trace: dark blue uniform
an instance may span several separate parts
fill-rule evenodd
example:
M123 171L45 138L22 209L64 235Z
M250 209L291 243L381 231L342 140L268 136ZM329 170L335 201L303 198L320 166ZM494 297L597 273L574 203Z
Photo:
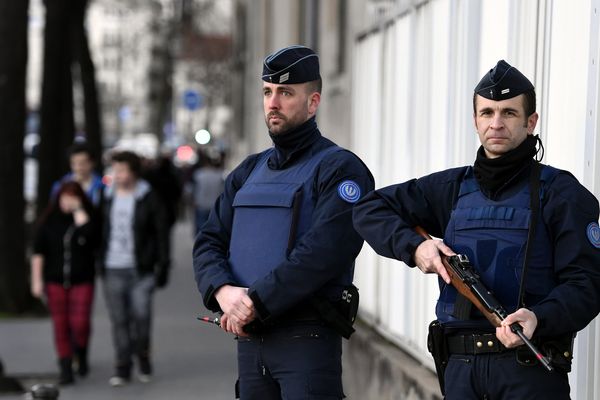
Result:
M520 199L529 183L530 166L513 177L489 200L476 188L469 199L464 182L472 177L472 166L447 170L375 191L364 197L356 206L354 212L355 227L370 245L381 255L403 261L411 267L416 266L413 257L416 248L425 240L412 229L418 224L433 236L445 238L445 242L456 251L472 252L469 256L485 281L506 294L504 307L514 312L524 245L517 252L509 248L510 257L505 257L503 267L490 275L486 269L498 255L498 239L478 241L474 249L469 244L468 230L476 229L499 232L501 238L505 223L521 229L523 245L526 239L528 216L519 214L523 203ZM557 171L548 181L541 184L540 229L537 229L532 262L526 276L526 304L536 315L539 322L532 338L540 342L571 335L582 329L598 314L600 305L600 238L598 234L598 201L569 172ZM569 390L566 372L557 371L551 375L538 366L526 366L517 361L516 350L505 350L478 355L476 351L466 351L462 354L452 354L445 375L447 399L525 399L569 398ZM436 312L450 332L481 334L493 333L493 327L474 312L465 320L459 321L452 317L451 296L445 296L447 286L440 280L441 297ZM535 254L535 248L544 249L546 239L550 251ZM460 205L464 195L472 209ZM511 202L520 204L507 212Z
M353 154L337 147L329 140L320 135L313 118L299 128L304 132L292 151L275 148L248 157L227 178L224 192L217 201L207 222L196 239L194 250L194 266L196 279L206 307L216 312L221 311L213 294L223 285L248 286L259 320L251 337L238 339L238 356L242 399L271 399L342 398L341 373L341 336L327 325L311 305L310 298L316 295L334 300L340 296L344 284L351 283L354 261L364 242L352 226L352 207L360 195L374 189L373 178L364 164ZM256 206L255 213L262 213L261 206L272 206L274 218L278 218L277 205L284 208L294 197L287 184L256 188L261 185L253 175L260 174L261 179L276 179L279 173L294 169L299 163L310 162L315 157L323 157L307 169L300 186L306 185L294 240L289 244L287 226L281 233L270 238L273 249L256 246L277 227L269 226L266 215L251 220L253 212L239 211L245 206ZM351 182L360 193L341 193L346 182ZM274 257L281 257L277 265L266 266L256 260L272 261ZM255 249L244 248L244 240ZM308 211L310 216L301 216Z

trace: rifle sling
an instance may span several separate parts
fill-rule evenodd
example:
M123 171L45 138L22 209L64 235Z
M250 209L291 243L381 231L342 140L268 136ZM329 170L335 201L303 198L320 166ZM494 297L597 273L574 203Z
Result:
M524 297L525 293L525 284L527 272L535 235L540 206L540 179L542 166L538 161L533 161L532 168L530 175L530 203L531 215L528 232L521 278L519 290L518 307L525 307Z

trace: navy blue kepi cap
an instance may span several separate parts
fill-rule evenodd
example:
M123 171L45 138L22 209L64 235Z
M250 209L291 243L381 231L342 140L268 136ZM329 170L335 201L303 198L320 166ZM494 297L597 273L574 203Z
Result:
M476 93L485 98L496 101L509 99L517 96L534 88L533 84L517 69L509 64L504 60L500 60L495 67L488 72L481 80L474 90Z
M281 49L266 57L263 64L262 80L268 82L280 84L292 84L308 82L320 79L318 55L311 49L303 46L296 45Z

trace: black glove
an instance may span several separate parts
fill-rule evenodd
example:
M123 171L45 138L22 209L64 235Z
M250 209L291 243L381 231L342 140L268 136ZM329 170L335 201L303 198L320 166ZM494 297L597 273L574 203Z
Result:
M165 287L168 282L169 273L168 269L164 268L156 272L155 277L156 288L161 288Z

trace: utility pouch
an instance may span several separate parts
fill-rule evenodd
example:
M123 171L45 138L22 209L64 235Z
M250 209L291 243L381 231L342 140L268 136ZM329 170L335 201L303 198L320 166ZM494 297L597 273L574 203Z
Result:
M354 323L357 315L359 303L359 294L358 289L355 285L350 285L343 290L341 295L341 299L338 303L338 307L343 316L349 321L351 325Z
M554 367L562 372L567 373L571 372L571 366L573 358L573 350L575 335L563 335L562 337L554 338L551 340L546 341L541 344L541 349L546 355L549 360Z
M574 335L563 335L563 336L546 340L540 340L539 349L545 355L555 369L568 374L571 370L571 367L573 356ZM516 349L516 360L521 365L528 366L537 365L539 362L537 358L525 346L521 346Z
M341 297L338 301L332 302L322 297L318 296L313 297L309 300L311 304L316 310L325 323L333 329L343 337L349 339L352 334L355 330L352 326L357 315L359 299L358 290L354 285L350 285L342 291Z
M446 367L448 363L449 357L448 348L443 326L441 324L438 320L435 320L430 323L427 341L428 350L432 355L433 357L439 384L442 395L446 395L444 390L445 384L444 376Z

